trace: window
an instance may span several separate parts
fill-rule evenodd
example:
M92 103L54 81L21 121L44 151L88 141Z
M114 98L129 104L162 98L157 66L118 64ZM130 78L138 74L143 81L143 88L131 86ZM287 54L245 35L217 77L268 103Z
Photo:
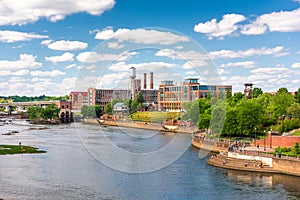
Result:
M63 108L61 109L64 109L64 105L60 106Z

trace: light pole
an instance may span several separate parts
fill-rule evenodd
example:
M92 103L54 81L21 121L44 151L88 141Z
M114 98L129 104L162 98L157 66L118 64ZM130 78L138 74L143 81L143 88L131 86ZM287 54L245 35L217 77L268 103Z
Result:
M285 129L284 125L285 115L283 113L282 117L282 121L283 119L282 123L283 135L285 131L284 131Z
M265 136L266 131L264 129L264 151L266 151L266 137L265 139L266 135Z
M255 147L256 145L256 130L257 130L255 126Z
M272 129L270 129L270 133L271 131L270 136L270 149L272 149Z

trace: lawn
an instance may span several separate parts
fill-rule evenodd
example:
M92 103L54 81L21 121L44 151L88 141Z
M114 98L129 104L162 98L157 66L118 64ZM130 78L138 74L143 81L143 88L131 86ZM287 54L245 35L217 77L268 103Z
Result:
M298 130L293 133L291 134L294 136L300 136L300 130Z
M19 154L36 153L45 153L47 152L43 150L39 150L38 148L27 146L11 145L0 145L0 155L13 154Z
M132 114L131 115L131 120L135 121L150 122L156 122L160 123L165 121L166 120L178 119L178 117L182 118L181 113L177 112L162 112L154 111L152 112L136 112Z

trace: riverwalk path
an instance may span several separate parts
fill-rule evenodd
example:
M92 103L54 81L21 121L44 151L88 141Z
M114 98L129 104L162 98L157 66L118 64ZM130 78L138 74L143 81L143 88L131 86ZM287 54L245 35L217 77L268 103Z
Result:
M197 148L202 149L208 150L217 153L211 157L207 160L207 164L217 167L228 169L238 170L243 171L262 172L269 173L288 174L289 175L300 176L300 158L288 157L289 156L276 157L272 154L266 153L274 150L271 148L266 148L266 151L264 147L256 148L258 147L248 147L244 148L239 151L235 151L231 152L227 150L230 145L230 141L221 141L213 139L205 138L192 138L192 145Z

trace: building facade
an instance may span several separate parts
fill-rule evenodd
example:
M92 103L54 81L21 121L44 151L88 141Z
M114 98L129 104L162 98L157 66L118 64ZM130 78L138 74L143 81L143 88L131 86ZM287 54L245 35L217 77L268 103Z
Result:
M87 91L88 99L88 105L100 105L101 109L104 110L104 107L114 99L118 98L122 99L131 98L131 90L127 89L104 89L88 88L88 93ZM158 90L142 90L141 91L140 86L138 92L141 92L144 98L145 102L154 103L152 102L157 103Z
M64 123L69 123L73 121L73 116L71 111L72 109L72 103L71 101L63 100L59 100L61 101L56 101L55 103L58 108L60 108L59 117L61 122Z
M217 98L221 98L226 97L228 92L232 95L232 86L228 85L200 85L198 79L192 78L187 78L183 83L175 85L174 81L162 81L159 87L158 94L158 110L175 111L182 111L182 102L188 102L196 100L202 98L206 98L209 96L214 96Z
M80 111L82 106L84 105L88 105L88 92L76 92L74 91L69 94L69 98L72 104L72 109L75 110Z

